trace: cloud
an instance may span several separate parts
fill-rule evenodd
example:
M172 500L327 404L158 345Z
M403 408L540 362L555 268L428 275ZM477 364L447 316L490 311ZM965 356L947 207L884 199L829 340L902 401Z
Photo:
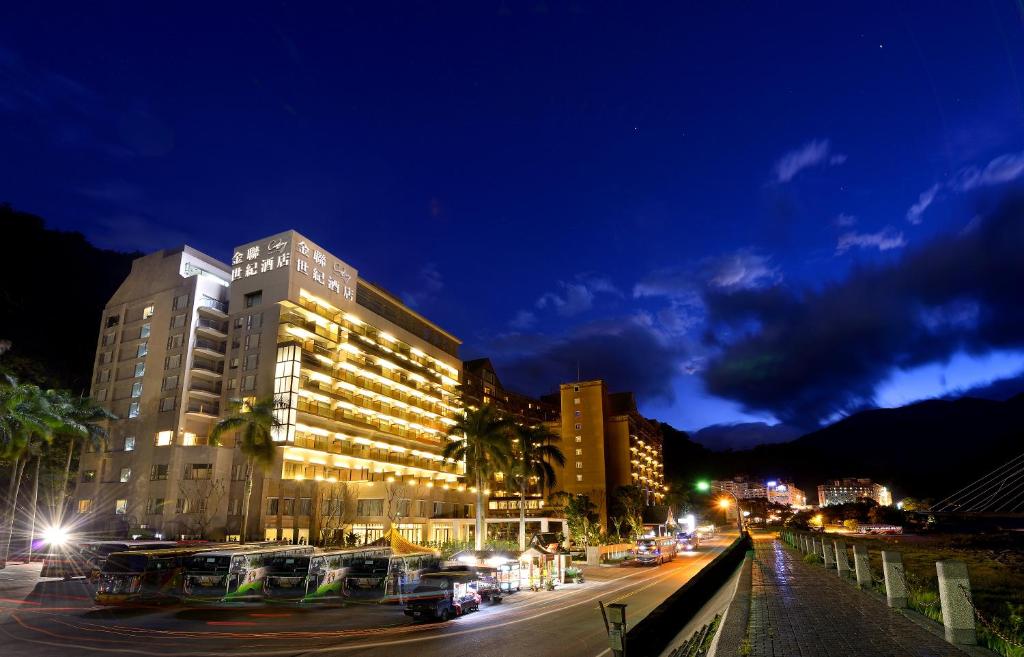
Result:
M691 433L691 439L700 444L714 451L735 450L749 449L758 445L788 442L797 438L803 433L800 429L783 424L777 424L771 425L764 422L745 422L740 423L714 424Z
M634 316L587 324L559 337L517 334L502 336L489 346L492 356L499 367L503 381L513 389L536 395L554 392L560 383L576 380L578 369L584 379L604 379L614 391L633 391L643 400L661 399L670 402L674 400L672 381L681 371L681 364L684 354L682 348L661 338L656 331Z
M877 232L873 233L866 233L848 232L841 235L838 239L835 254L840 255L855 247L862 248L877 248L880 252L904 247L906 243L903 233L890 226L888 226Z
M1003 184L1018 179L1024 172L1024 152L1004 154L994 158L983 168L970 166L960 170L953 178L949 186L956 191L962 192L969 191L982 187Z
M774 165L774 171L776 182L781 183L789 182L800 172L805 169L823 165L835 166L843 163L847 160L846 155L832 152L829 140L812 140L798 148L784 154Z
M912 224L920 224L924 213L927 209L934 201L940 189L940 185L935 184L920 194L918 199L908 210L906 214L907 220Z
M704 269L707 273L709 285L714 288L726 290L753 289L776 284L781 281L782 277L780 269L771 263L771 258L752 250L747 249L738 251L718 258L705 261Z
M435 263L429 261L418 272L416 289L408 291L402 293L402 298L411 308L416 308L436 298L444 288L443 278Z
M707 344L717 349L701 373L709 393L740 402L748 412L769 412L789 425L808 426L835 415L874 404L875 387L894 371L946 360L959 351L982 354L998 349L1024 349L1024 311L1020 303L1019 284L1024 275L1024 196L1017 195L1005 200L996 212L986 216L972 231L943 236L914 251L907 252L895 263L855 270L847 279L821 288L792 289L782 286L704 296L708 317Z
M588 273L576 274L575 280L570 282L559 281L557 285L558 290L541 295L535 303L537 309L552 309L559 315L563 317L570 317L578 315L591 309L598 294L606 294L622 297L622 293L608 278Z
M833 219L833 225L837 227L851 227L857 224L857 218L851 214L841 213Z
M516 331L526 330L532 327L536 322L536 314L527 310L520 310L516 315L509 323L509 327Z

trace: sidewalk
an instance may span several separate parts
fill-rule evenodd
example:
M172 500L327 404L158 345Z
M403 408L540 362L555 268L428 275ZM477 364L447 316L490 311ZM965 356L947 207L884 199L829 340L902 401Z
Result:
M798 553L785 548L779 540L761 540L755 542L749 634L751 656L760 657L964 657L964 653L869 595L820 566L804 563Z

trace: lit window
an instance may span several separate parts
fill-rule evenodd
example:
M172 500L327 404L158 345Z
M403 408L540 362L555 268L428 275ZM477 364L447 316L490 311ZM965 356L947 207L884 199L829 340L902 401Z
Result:
M182 444L186 446L195 446L197 443L197 438L195 433L185 432L183 436Z
M583 480L583 476L579 474L577 474L576 477L577 482L582 482Z
M151 304L147 306L143 309L142 318L145 319L152 317L155 311L155 306Z
M137 357L144 357L148 352L148 342L144 341L138 344L137 351Z
M578 398L574 398L574 404L579 405L581 402L580 398L576 397Z
M583 467L583 462L579 461L578 461L575 463L576 469L582 469Z
M119 479L120 483L125 483L129 482L131 475L131 467L121 468Z
M90 482L95 481L96 474L96 470L86 470L82 472L82 482Z
M133 383L131 391L131 397L136 398L140 397L142 393L142 382L137 381Z
M581 443L582 441L582 437L580 436L575 436L575 442L577 443Z
M577 448L575 451L575 455L578 456L582 456L582 450L581 448Z
M139 403L136 401L130 403L129 412L129 418L136 418L139 414Z
M140 338L145 338L149 337L151 330L151 324L147 323L140 326Z
M90 499L79 499L77 505L77 512L81 514L87 513L91 510L92 500Z
M135 446L135 436L125 436L124 441L124 451L133 451Z
M134 376L139 377L143 376L145 371L145 362L141 362L136 364L135 368L135 372Z
M169 430L158 432L156 439L155 446L166 446L171 445L173 437L173 432Z
M575 429L577 430L581 430L582 429L582 425L580 423L576 423L575 425Z
M115 514L120 515L126 514L127 510L127 499L118 499L115 503Z

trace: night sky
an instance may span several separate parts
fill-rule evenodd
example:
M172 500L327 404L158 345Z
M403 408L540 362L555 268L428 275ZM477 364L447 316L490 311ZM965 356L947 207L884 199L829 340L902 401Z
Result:
M719 423L783 423L771 431L754 426L754 441L785 437L862 408L961 393L1010 394L1024 370L1024 214L1014 186L1024 180L1024 25L1017 2L668 3L672 8L640 9L633 3L483 1L460 3L312 3L160 5L178 13L150 14L148 3L7 3L0 18L0 200L45 217L52 227L81 230L100 247L147 251L186 243L226 260L233 245L294 226L464 340L463 357L491 356L506 384L530 393L549 392L561 381L602 376L616 389L636 390L644 412L688 430Z

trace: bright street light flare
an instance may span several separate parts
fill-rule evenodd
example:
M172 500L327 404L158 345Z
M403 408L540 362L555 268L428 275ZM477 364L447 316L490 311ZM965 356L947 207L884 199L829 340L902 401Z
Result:
M67 531L65 528L58 526L49 526L43 532L43 538L46 543L52 546L58 547L62 546L68 542L69 536Z

